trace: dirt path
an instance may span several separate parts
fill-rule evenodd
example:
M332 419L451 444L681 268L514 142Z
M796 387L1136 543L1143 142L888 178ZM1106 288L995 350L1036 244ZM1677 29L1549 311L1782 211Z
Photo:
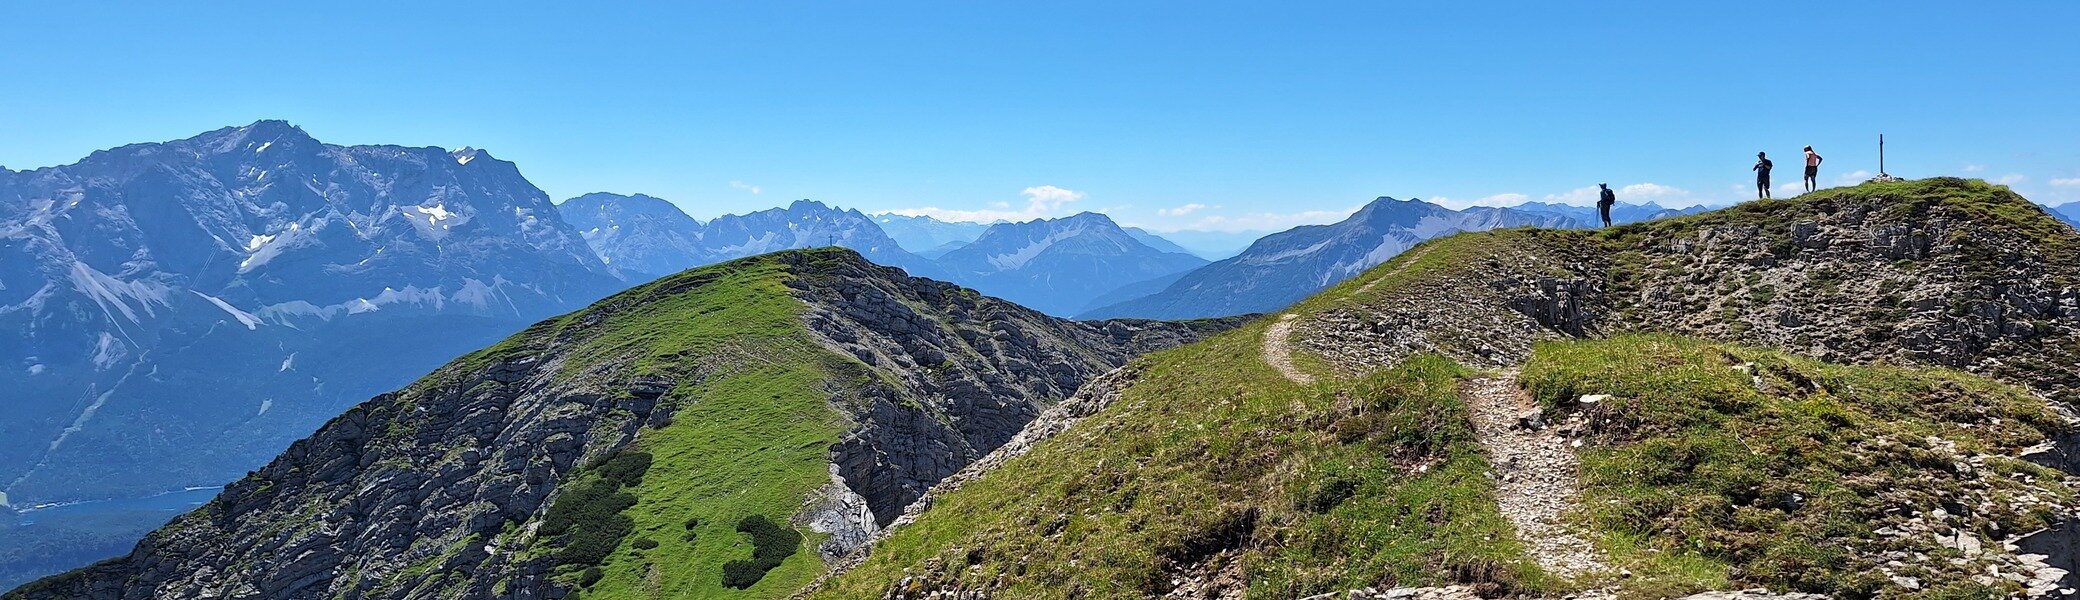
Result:
M1280 316L1279 320L1265 331L1263 345L1263 356L1265 361L1291 381L1304 385L1313 383L1314 377L1293 364L1290 340L1296 314L1287 313ZM1428 250L1429 246L1422 246L1410 255L1396 268L1368 282L1353 292L1353 295L1367 292L1380 282L1393 277L1421 258Z
M1268 328L1264 334L1263 349L1264 360L1288 379L1296 383L1304 385L1313 383L1315 377L1303 371L1293 364L1289 339L1293 328L1295 314L1288 313L1281 316L1279 320Z
M1394 276L1406 270L1408 266L1418 261L1429 251L1430 246L1419 246L1412 249L1413 253L1408 253L1405 259L1393 270L1368 282L1353 292L1353 295L1365 293L1374 288L1377 284Z
M1562 515L1578 496L1578 461L1568 439L1547 426L1521 427L1519 419L1537 410L1527 395L1519 389L1514 371L1470 379L1461 385L1460 394L1467 406L1480 442L1490 451L1499 509L1512 522L1531 555L1549 573L1568 578L1606 570L1598 550L1562 522Z

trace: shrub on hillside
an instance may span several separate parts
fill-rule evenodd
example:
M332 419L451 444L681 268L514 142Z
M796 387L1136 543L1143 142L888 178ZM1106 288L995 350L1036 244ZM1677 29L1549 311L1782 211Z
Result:
M745 589L758 582L769 571L797 552L804 537L800 533L790 528L780 526L761 515L752 515L741 520L735 529L739 532L749 535L753 544L753 555L751 559L730 561L723 566L723 585L736 589Z
M557 540L561 547L556 556L559 565L599 565L621 541L634 530L634 519L620 513L636 503L637 498L621 489L640 482L651 461L648 453L624 452L603 461L589 473L579 473L576 483L560 494L544 517L541 534Z

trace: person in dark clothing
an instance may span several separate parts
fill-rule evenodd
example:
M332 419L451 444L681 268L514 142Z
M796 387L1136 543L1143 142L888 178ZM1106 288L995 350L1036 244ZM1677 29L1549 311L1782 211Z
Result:
M1805 161L1804 178L1805 192L1811 192L1817 190L1817 174L1819 166L1824 159L1814 151L1811 146L1804 146L1804 153Z
M1758 152L1758 161L1753 168L1756 173L1756 181L1758 193L1758 199L1769 199L1771 181L1770 174L1773 164L1766 156L1766 152Z
M1609 188L1607 183L1598 183L1601 190L1598 206L1602 222L1604 227L1610 227L1612 223L1611 210L1616 201L1615 195L1614 191Z

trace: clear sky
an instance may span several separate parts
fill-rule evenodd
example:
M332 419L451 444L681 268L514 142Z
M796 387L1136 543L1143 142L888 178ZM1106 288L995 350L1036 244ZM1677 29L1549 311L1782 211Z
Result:
M287 119L329 143L476 146L510 161L558 200L596 190L668 197L702 219L810 198L871 211L936 208L940 214L1022 218L1096 209L1156 230L1276 229L1335 219L1377 195L1459 204L1552 198L1586 200L1577 190L1605 181L1628 188L1624 199L1724 203L1752 196L1750 165L1758 149L1777 158L1779 187L1796 187L1799 147L1812 143L1827 159L1824 182L1876 168L1875 135L1887 133L1891 172L1905 176L1956 174L2007 182L2042 203L2080 200L2080 2L1349 2L745 2L596 7L588 3L217 2L5 3L0 18L0 165L20 169L69 163L100 147L171 139L263 118Z

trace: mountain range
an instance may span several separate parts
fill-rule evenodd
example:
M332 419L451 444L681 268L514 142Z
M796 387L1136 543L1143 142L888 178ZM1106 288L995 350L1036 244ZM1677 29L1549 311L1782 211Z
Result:
M874 222L889 236L905 249L928 258L935 259L949 251L971 242L980 237L990 224L958 221L943 221L926 216L910 216L894 214L880 214L873 217Z
M779 250L834 246L852 248L880 264L899 267L921 276L938 274L937 265L904 249L868 216L856 210L834 208L811 200L797 201L784 208L773 208L740 215L725 215L702 224L668 202L647 196L596 193L574 198L557 206L567 220L579 228L604 263L631 270L634 281L644 281L690 268Z
M1656 203L1636 204L1621 201L1613 204L1611 211L1613 223L1621 225L1703 212L1709 209L1699 204L1685 208L1667 208ZM1508 208L1520 211L1558 215L1567 217L1584 226L1600 225L1601 217L1597 207L1533 201L1528 201Z
M172 142L134 145L95 153L72 165L0 175L0 323L7 331L0 385L21 400L0 404L0 480L13 503L23 504L169 489L241 474L239 463L263 458L356 400L543 316L580 306L619 288L584 241L514 166L479 150L326 145L282 121L264 121Z
M1504 227L1434 238L1261 319L1070 321L878 264L845 249L789 250L678 272L543 322L355 407L119 557L17 588L5 600L231 597L267 599L798 597L809 598L1593 598L2052 597L2075 583L2080 460L2066 406L2080 397L2080 234L2002 186L1940 178L1856 186L1604 230ZM1455 219L1420 203L1381 199L1347 225L1310 228L1307 247L1338 245L1339 232L1444 227ZM1484 208L1488 225L1520 217Z
M1580 222L1559 214L1484 207L1454 210L1419 200L1404 201L1381 197L1365 205L1348 219L1331 225L1305 226L1264 237L1239 254L1177 277L1150 294L1083 311L1078 318L1128 317L1174 319L1274 311L1383 262L1422 241L1455 232L1531 226L1557 228L1578 227ZM1154 286L1147 285L1131 291L1142 291Z
M1351 282L1427 240L1495 228L1581 229L1595 217L1589 209L1545 203L1453 210L1422 201L1376 199L1342 222L1265 235L1240 254L1210 263L1167 238L1095 213L985 225L862 213L813 201L701 222L659 197L595 193L553 204L512 165L481 150L327 145L283 121L263 121L179 140L99 151L74 164L27 171L0 170L0 324L15 332L0 342L0 407L0 586L118 552L184 503L255 467L357 400L403 387L442 362L629 286L654 281L702 282L750 267L776 277L740 283L771 299L775 284L795 290L793 309L824 347L867 365L874 377L907 380L892 409L848 405L834 416L847 441L867 431L923 436L933 448L878 446L834 463L851 473L896 467L904 476L848 480L859 503L883 526L937 482L1016 436L1036 415L1126 356L1195 339L1234 321L1176 325L1148 321L1287 311L1325 293L1370 293L1370 282ZM1798 206L1884 206L1868 198L1934 194L1978 224L2012 202L2000 193L1948 182L1819 197ZM676 340L679 329L662 323L617 335L686 354L767 355L773 348ZM1620 204L1618 222L1648 222L1604 235L1680 230L1700 209ZM1825 352L1808 347L1813 330L1771 338L1739 337L1726 330L1681 330L1856 362L1833 340ZM634 301L663 302L686 289L653 287L591 309L602 320ZM1910 238L1855 243L1921 244L1924 223L1881 214L1862 221L1907 230ZM685 279L685 270L774 255L784 257ZM934 428L983 421L996 423L956 441ZM1779 281L1740 282L1753 297L1775 296ZM934 402L981 402L979 393L1021 406L947 407ZM1799 229L1788 242L1800 249L1832 239ZM805 279L838 286L837 297L804 293ZM575 470L592 474L599 447L587 446ZM1346 325L1367 331L1401 322L1364 317ZM643 378L648 358L611 376ZM861 544L871 528L860 526L839 537ZM561 396L532 396L531 406L556 407ZM1082 361L1073 373L1048 370L1059 360ZM1905 360L1983 369L1915 354ZM753 291L703 287L723 299ZM561 589L570 573L559 573L543 589ZM857 251L789 253L835 245ZM1989 226L2034 231L2032 221ZM2050 211L2070 223L2074 204ZM1348 349L1316 348L1342 362ZM2035 242L2057 253L2061 237ZM819 322L840 313L854 325ZM1495 353L1516 342L1487 340ZM2005 382L2025 375L1987 371Z
M326 145L283 121L262 121L169 142L136 144L94 153L75 164L24 171L0 170L0 329L0 489L0 500L17 507L140 496L233 480L349 406L545 316L572 310L619 288L578 233L563 222L545 194L521 177L515 166L480 150ZM63 539L109 552L155 522L129 523L115 533L66 531L54 516L31 529L0 532L0 575L17 556L35 561L66 552L15 545ZM1 531L15 517L0 509Z
M1202 267L1207 261L1143 232L1139 235L1122 228L1104 215L1087 212L1061 218L991 225L977 240L945 254L938 262L950 280L996 296L1007 298L1050 314L1070 315L1096 298L1123 285L1162 277ZM1143 241L1153 239L1173 251L1160 250Z

